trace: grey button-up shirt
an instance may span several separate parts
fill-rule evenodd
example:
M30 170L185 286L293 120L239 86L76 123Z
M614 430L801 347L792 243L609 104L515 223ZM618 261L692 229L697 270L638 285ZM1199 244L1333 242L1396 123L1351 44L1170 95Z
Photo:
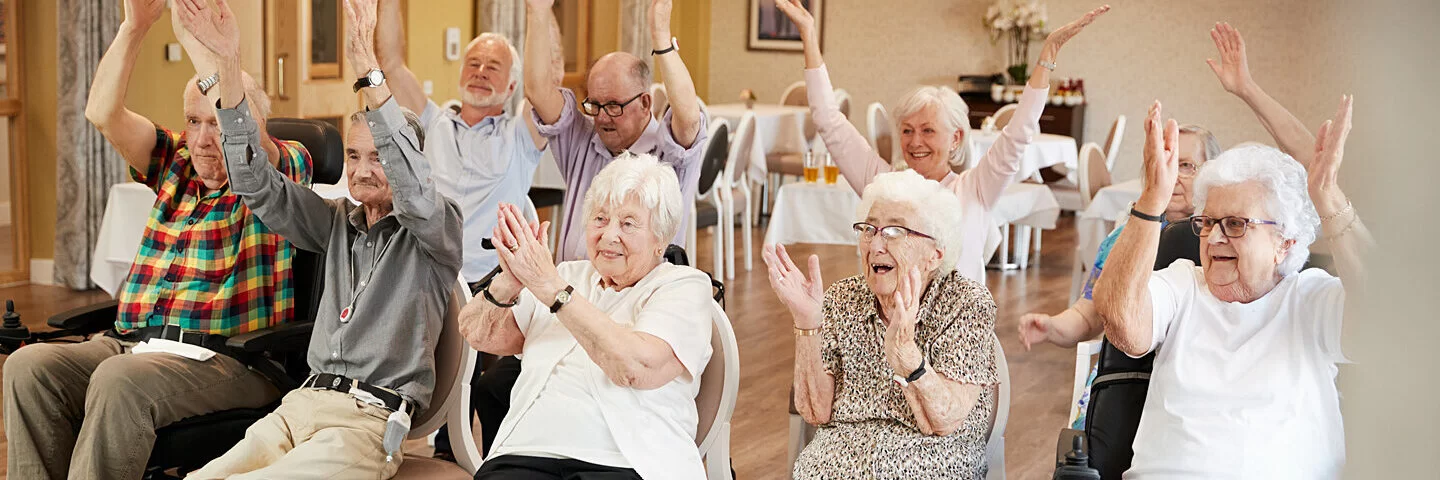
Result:
M394 99L365 115L393 195L393 211L372 225L367 225L363 208L345 199L325 200L310 189L290 181L273 168L259 142L263 140L244 100L237 107L218 111L231 188L266 225L300 249L325 254L324 285L307 357L312 373L338 374L401 393L419 412L427 408L435 383L434 352L462 261L462 218L458 206L437 192L414 130L408 125ZM347 305L351 311L345 322L339 317Z

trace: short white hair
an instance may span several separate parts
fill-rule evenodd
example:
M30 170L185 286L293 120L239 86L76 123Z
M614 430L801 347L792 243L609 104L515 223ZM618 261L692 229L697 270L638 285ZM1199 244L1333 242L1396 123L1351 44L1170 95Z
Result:
M514 45L507 37L501 34L493 32L485 32L474 38L466 47L466 54L477 45L482 42L487 40L499 42L505 46L511 56L512 62L510 70L510 82L506 87L517 86L515 92L519 91L518 86L523 79L523 59Z
M1298 272L1309 257L1309 246L1315 241L1320 219L1308 194L1307 175L1303 167L1290 156L1273 147L1256 144L1242 144L1203 164L1194 182L1194 205L1197 212L1203 212L1210 188L1258 181L1267 191L1265 199L1252 199L1263 202L1265 212L1277 223L1276 228L1282 238L1294 241L1287 256L1277 268L1282 277Z
M950 165L959 165L967 162L968 152L965 142L968 141L970 131L968 106L955 90L948 87L924 85L913 89L903 96L895 109L895 131L898 136L901 131L900 123L905 119L919 113L927 108L934 108L939 123L951 132L959 130L964 132L961 143L952 151L949 159Z
M584 198L583 210L587 219L593 217L597 207L604 205L622 205L630 195L636 195L642 206L650 211L649 225L652 233L663 243L667 243L675 236L683 214L681 193L677 176L672 166L660 163L654 155L625 152L615 159L595 176Z
M939 272L948 272L954 269L957 262L961 244L961 224L958 216L962 208L959 199L952 191L933 180L929 180L912 170L906 170L877 175L865 189L856 212L856 222L865 222L877 200L907 204L915 210L919 224L908 227L932 237L943 254Z

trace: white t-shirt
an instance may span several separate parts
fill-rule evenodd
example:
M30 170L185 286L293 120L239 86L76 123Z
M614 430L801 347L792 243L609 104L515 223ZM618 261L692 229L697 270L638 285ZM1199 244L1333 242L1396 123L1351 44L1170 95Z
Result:
M1132 468L1124 474L1124 479L1217 478L1254 479L1337 479L1344 462L1344 434L1336 385L1337 363L1346 362L1339 347L1344 294L1340 280L1317 268L1287 276L1268 294L1249 304L1221 302L1210 293L1201 268L1182 258L1167 268L1153 273L1148 286L1153 306L1153 339L1149 350L1158 349L1148 394L1135 439Z
M634 285L618 292L600 286L600 277L589 261L572 261L559 264L560 277L574 287L573 296L585 298L614 321L667 341L686 371L663 387L647 391L614 385L554 314L528 291L523 291L513 313L525 338L521 373L512 391L510 412L501 424L489 458L507 454L569 458L604 465L633 468L644 478L705 478L695 438L698 422L695 400L700 388L699 380L711 356L712 311L711 284L706 274L693 268L662 263Z

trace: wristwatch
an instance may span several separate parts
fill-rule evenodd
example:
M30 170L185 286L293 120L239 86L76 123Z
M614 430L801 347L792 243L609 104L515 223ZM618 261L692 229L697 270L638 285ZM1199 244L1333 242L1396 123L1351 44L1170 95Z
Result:
M1152 215L1144 213L1139 211L1133 206L1130 211L1130 215L1140 219L1159 223L1163 223L1164 219L1164 215Z
M658 56L678 50L678 40L673 36L671 44L668 48L661 50L652 50L652 55Z
M550 312L553 314L557 313L562 308L571 300L573 290L573 286L567 285L564 290L560 291L556 296L555 302L550 307Z
M919 380L927 372L925 359L922 356L922 362L916 369L906 377L902 377L898 375L894 375L892 379L903 388L914 382Z
M202 95L208 95L208 92L219 83L219 73L215 72L208 76L197 80L197 86Z
M368 87L378 87L384 84L385 78L384 72L377 68L373 68L356 81L353 86L353 90L357 93L360 89Z

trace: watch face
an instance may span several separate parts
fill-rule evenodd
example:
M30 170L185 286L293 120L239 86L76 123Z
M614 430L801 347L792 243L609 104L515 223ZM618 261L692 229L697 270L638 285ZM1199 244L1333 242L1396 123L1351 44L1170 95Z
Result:
M556 301L559 303L569 303L571 295L569 291L562 291L557 294Z
M377 86L382 85L385 79L383 72L377 69L367 72L367 78L372 86Z

